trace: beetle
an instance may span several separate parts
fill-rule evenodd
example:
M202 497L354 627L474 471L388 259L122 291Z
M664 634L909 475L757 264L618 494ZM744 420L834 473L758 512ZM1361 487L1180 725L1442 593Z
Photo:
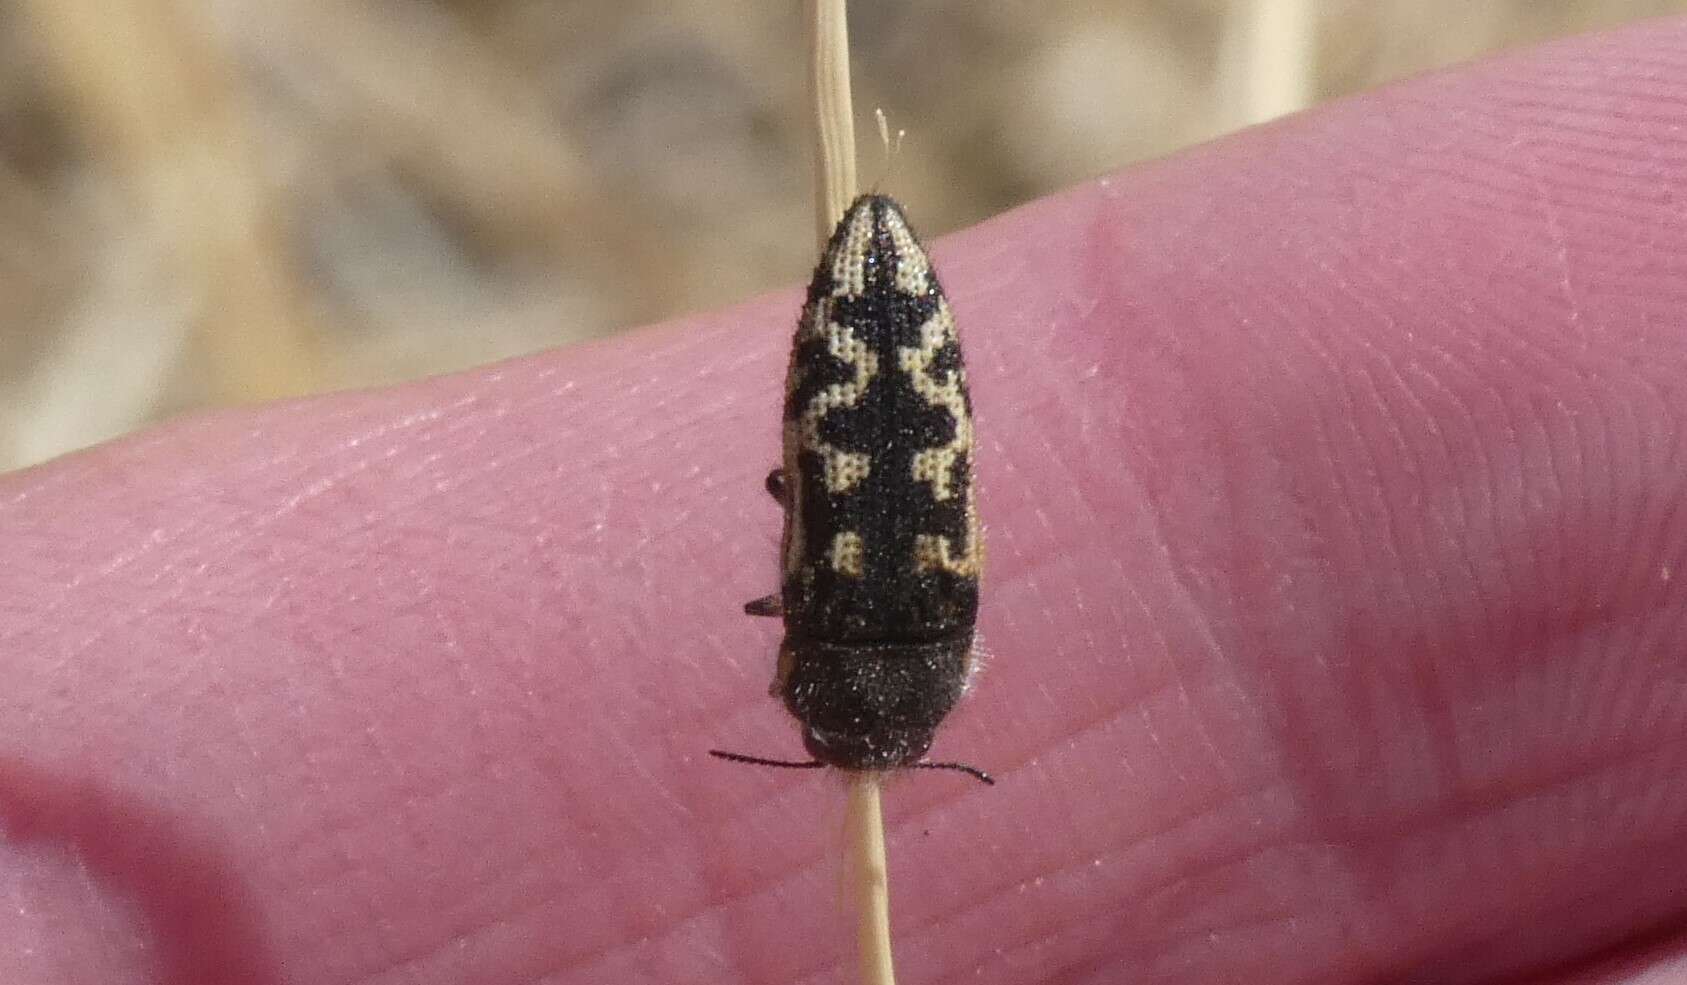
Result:
M784 508L780 593L747 603L747 614L782 617L786 626L772 691L798 721L811 762L791 762L713 751L720 758L766 765L872 771L906 768L954 768L991 783L990 776L968 765L924 761L937 728L965 691L975 664L973 650L983 552L976 502L972 405L955 320L929 258L898 203L883 194L866 194L849 206L820 256L795 334L784 399L782 464L767 477L767 489Z

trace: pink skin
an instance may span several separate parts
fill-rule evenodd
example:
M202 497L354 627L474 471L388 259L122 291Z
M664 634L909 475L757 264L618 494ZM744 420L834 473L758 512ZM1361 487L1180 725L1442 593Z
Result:
M898 777L887 791L900 967L906 983L1640 982L1687 977L1687 716L1687 509L1687 22L1671 21L1504 58L1362 97L1070 191L944 241L935 252L970 349L990 554L981 631L993 659L932 752L996 771L995 789L944 773ZM777 507L764 495L795 292L729 312L410 386L204 416L0 479L0 981L11 983L845 983L853 975L835 862L840 793L833 777L716 763L706 748L800 757L796 728L766 692L779 626L738 611L776 583Z

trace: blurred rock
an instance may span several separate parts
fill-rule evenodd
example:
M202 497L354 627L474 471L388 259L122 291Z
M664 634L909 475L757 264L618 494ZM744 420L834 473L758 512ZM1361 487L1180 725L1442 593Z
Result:
M15 467L180 410L247 397L395 381L575 341L799 282L812 264L805 52L798 6L750 0L525 0L260 3L250 0L21 0L0 10L0 468ZM862 178L904 198L928 238L1141 157L1160 155L1229 127L1221 51L1236 5L1226 0L923 2L857 5L852 14ZM1666 0L1494 1L1328 0L1318 6L1313 90L1323 99L1501 47L1678 9ZM162 48L162 63L233 82L210 109L128 97L117 69L73 45L76 9L99 9L166 32L134 43ZM191 200L158 209L159 176L188 121L134 116L208 110L217 129L209 145L180 149L187 187L213 179L253 232L232 245L210 237ZM291 361L245 348L241 315L218 306L265 303ZM876 106L908 134L898 161L884 162L870 122ZM241 249L236 270L261 270L245 293L211 304L227 276L219 249ZM112 132L165 135L151 150L109 139ZM195 75L161 82L197 92Z

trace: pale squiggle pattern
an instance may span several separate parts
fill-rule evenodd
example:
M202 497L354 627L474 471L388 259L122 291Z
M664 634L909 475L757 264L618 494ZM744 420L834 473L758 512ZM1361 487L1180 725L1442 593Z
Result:
M955 341L954 321L946 302L940 299L936 312L920 327L920 344L916 347L899 347L899 369L907 374L916 392L931 405L946 411L954 422L954 433L950 441L934 448L920 450L913 459L913 479L930 484L934 500L945 501L954 495L951 479L956 458L971 451L973 443L972 424L963 392L964 370L950 370L940 380L932 374L932 364L944 346Z
M970 455L974 444L972 422L964 394L964 370L950 370L940 379L933 375L932 364L945 345L955 343L955 325L946 301L939 299L937 311L921 326L918 347L899 347L899 368L907 374L913 387L928 404L946 411L954 423L954 434L946 444L918 451L912 462L913 480L929 484L934 500L945 501L956 495L952 476L958 459ZM963 488L968 534L965 549L957 555L948 536L921 533L915 539L915 557L917 570L943 570L959 576L976 577L980 566L976 515L971 481Z
M831 274L832 282L832 296L837 297L854 297L863 294L866 285L865 258L872 241L873 229L873 210L870 204L862 203L854 212L841 247L833 258Z
M886 208L883 217L884 224L893 244L898 259L894 285L901 292L917 297L924 297L930 290L930 263L900 213L895 208Z
M978 577L982 567L982 543L972 486L969 482L966 494L965 517L967 533L965 550L957 556L953 551L951 539L944 535L920 534L916 536L914 550L917 571L942 570L961 577Z
M824 338L830 353L855 369L853 381L833 385L815 395L797 418L784 424L785 471L789 480L791 516L803 515L801 471L798 457L801 450L813 451L822 458L825 484L830 493L848 492L867 477L871 466L867 455L831 446L820 438L820 422L833 408L855 406L878 371L878 358L846 328L830 320L831 299L855 297L866 291L865 259L873 238L873 208L865 203L846 218L849 224L830 263L831 295L816 300L811 316L800 329L797 346ZM784 551L787 570L795 570L803 563L806 548L800 523L790 523L786 526ZM795 348L792 367L787 376L787 398L794 394L801 381Z
M865 569L865 544L861 535L854 531L838 532L834 537L830 553L830 562L834 571L845 576L857 578L863 577Z
M865 394L878 369L878 355L856 337L852 328L829 320L823 330L805 329L804 335L810 338L823 337L832 356L854 369L854 376L850 381L828 385L811 398L800 419L800 436L802 447L813 451L822 457L825 487L833 494L847 493L868 477L871 461L867 454L839 448L828 443L820 436L821 422L833 409L854 407Z

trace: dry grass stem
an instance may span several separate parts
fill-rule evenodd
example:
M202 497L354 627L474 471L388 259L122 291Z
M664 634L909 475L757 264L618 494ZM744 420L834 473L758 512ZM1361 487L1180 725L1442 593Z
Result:
M1316 22L1311 0L1253 0L1234 9L1228 30L1232 33L1226 48L1231 55L1231 66L1225 73L1232 83L1222 88L1241 126L1255 125L1305 108L1312 103L1316 67L1315 28Z
M808 253L790 250L792 231L811 223L824 236L857 188L894 181L930 231L957 228L1079 180L1332 97L1497 49L1664 14L1677 0L1513 0L1311 5L1311 0L1133 0L1118 4L857 4L846 36L840 0L787 7L745 0L674 0L657 8L601 0L407 3L232 0L27 0L0 7L0 427L0 470L25 465L177 412L282 393L414 379L728 303L804 276ZM857 173L848 60L865 72L853 99L896 106L895 122L920 134L921 153ZM793 16L806 19L814 57L791 59ZM813 145L820 205L804 202L802 159Z
M858 951L864 985L895 985L889 922L889 885L882 817L879 775L872 773L862 773L852 778L849 788L847 838L852 880L859 913L858 934Z
M811 7L811 90L815 111L816 195L816 227L822 249L856 193L857 184L854 131L845 0L813 0Z
M307 329L255 144L239 101L239 75L175 0L27 0L23 7L49 53L62 87L76 105L90 141L124 180L149 221L165 226L174 245L171 277L192 286L200 341L212 364L220 401L260 400L321 389L315 334ZM86 399L86 392L70 391L67 399ZM66 354L84 348L74 344L60 348Z

